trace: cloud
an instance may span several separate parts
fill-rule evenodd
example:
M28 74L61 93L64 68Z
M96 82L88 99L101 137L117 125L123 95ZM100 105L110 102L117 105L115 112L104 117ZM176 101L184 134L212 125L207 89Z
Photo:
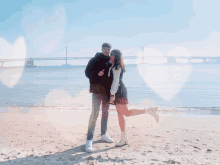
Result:
M23 14L22 25L24 29L26 34L28 53L28 57L36 57L34 56L40 57L58 50L62 48L63 47L62 42L65 28L66 20L65 11L63 7L57 7L52 10L53 11L49 13L48 14L44 8L34 7L29 7L23 11Z
M190 52L191 56L219 56L220 48L220 44L219 46L220 40L220 33L216 32L218 31L214 31L208 35L205 39L201 40L189 41L178 43L170 43L170 42L159 44L151 44L146 47L149 48L153 48L158 50L164 54L162 55L168 55L168 54L170 50L175 48L176 47L183 47L187 49ZM183 52L179 52L180 54ZM178 53L177 51L176 53Z

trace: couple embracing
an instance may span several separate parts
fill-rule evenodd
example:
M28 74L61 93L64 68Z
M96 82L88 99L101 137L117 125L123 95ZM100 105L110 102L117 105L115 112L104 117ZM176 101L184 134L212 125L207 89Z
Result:
M159 116L155 113L159 108L146 108L142 110L135 109L129 110L127 106L128 102L127 91L126 87L123 82L123 75L125 71L125 66L123 61L123 57L121 51L117 49L111 50L111 44L107 43L102 43L102 53L98 53L89 61L85 71L86 77L89 78L90 86L90 91L92 94L92 112L90 116L87 135L86 150L88 152L92 152L92 148L93 136L97 120L99 113L100 105L102 104L101 132L101 141L112 143L114 142L113 139L108 136L106 132L107 130L107 125L109 112L108 112L110 104L114 104L117 110L119 123L121 131L121 141L115 145L117 146L121 146L128 143L128 141L126 133L124 116L129 117L127 116L132 116L142 114L149 114L153 116L158 123L159 121Z

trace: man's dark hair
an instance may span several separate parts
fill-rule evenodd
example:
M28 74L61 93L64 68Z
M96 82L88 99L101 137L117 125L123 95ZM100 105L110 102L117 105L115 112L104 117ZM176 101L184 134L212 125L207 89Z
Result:
M102 45L102 49L103 47L107 47L111 49L112 45L108 43L103 43Z

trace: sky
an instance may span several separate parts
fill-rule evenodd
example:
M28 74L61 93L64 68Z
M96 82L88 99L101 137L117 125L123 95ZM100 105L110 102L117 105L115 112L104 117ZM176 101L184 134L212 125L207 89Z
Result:
M112 44L112 49L120 49L124 55L136 55L130 53L144 46L146 55L158 53L165 56L178 47L183 47L189 51L190 55L197 56L203 55L206 56L220 56L220 22L218 21L220 13L219 7L220 5L220 0L165 0L121 0L104 1L98 0L94 1L84 0L49 0L45 1L39 0L24 0L22 1L5 1L1 2L0 13L0 41L1 45L10 45L12 48L19 39L20 45L16 47L23 47L21 52L14 55L0 45L0 58L11 58L15 56L19 58L28 57L50 57L65 56L65 47L67 47L69 56L93 56L97 51L101 51L101 43L108 42ZM24 45L26 48L26 52L23 51ZM180 52L176 51L177 55Z

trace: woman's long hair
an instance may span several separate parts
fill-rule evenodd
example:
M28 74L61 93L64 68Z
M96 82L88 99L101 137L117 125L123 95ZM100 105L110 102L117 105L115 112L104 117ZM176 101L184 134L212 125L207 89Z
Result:
M111 51L111 55L114 55L115 57L114 64L113 68L114 66L117 71L120 67L121 67L124 73L126 71L125 68L125 67L122 54L120 50L116 49L115 49Z

